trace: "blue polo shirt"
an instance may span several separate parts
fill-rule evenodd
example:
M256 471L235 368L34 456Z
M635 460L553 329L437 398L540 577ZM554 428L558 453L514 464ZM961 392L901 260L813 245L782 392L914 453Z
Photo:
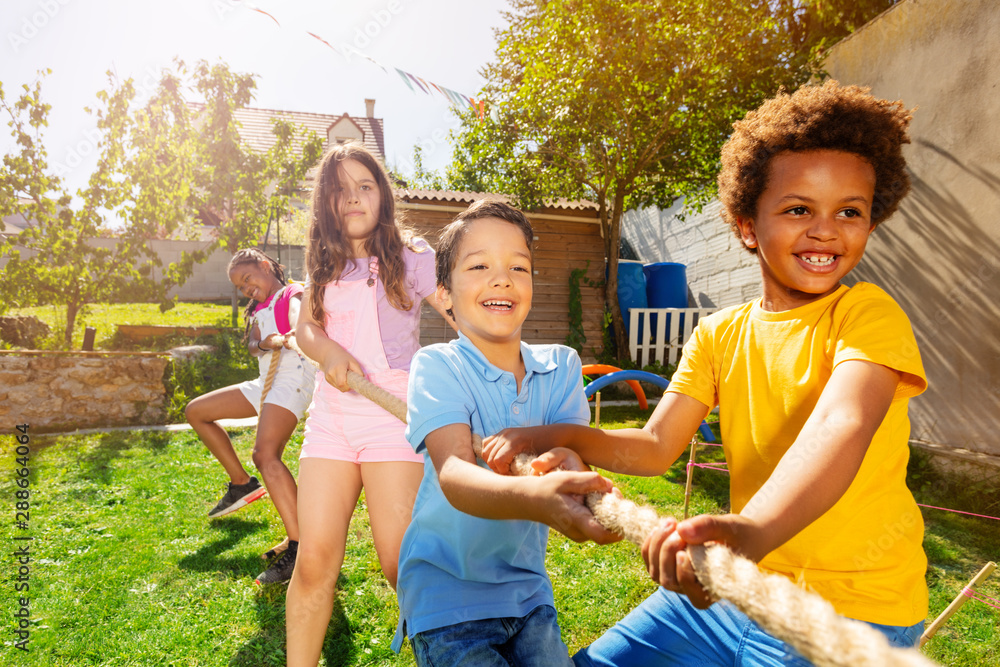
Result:
M404 636L468 621L507 617L523 617L542 604L554 605L552 587L544 567L548 526L530 521L481 519L454 509L442 493L435 468L423 444L428 433L455 423L469 424L474 434L484 437L509 427L533 426L557 423L589 424L590 412L583 389L581 362L575 350L561 345L520 345L526 373L519 393L513 373L498 370L464 335L457 340L420 349L412 360L408 391L408 424L405 435L416 452L424 452L424 474L413 509L412 519L401 544L397 591L401 617L392 649L399 651Z

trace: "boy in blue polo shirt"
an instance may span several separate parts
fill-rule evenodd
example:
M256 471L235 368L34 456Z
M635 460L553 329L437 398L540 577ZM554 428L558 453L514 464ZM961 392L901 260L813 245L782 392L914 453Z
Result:
M484 200L474 203L442 232L435 259L438 296L458 325L458 340L421 349L411 363L406 437L417 452L424 452L424 475L401 548L397 590L401 616L393 649L399 651L405 633L410 639L419 665L571 665L556 619L552 587L544 568L548 523L573 539L611 542L618 538L601 527L580 501L583 493L611 490L611 482L585 468L568 450L550 452L573 471L559 471L536 477L499 476L477 460L472 447L473 434L484 438L508 427L553 424L589 424L590 415L582 385L581 361L574 350L561 345L526 345L519 336L532 302L532 229L524 214L503 202ZM546 470L552 463L543 459L539 467Z

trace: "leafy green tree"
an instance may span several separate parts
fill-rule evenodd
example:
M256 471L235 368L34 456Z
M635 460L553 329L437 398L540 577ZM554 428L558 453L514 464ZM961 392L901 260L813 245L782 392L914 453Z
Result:
M22 214L32 225L16 236L5 237L0 248L0 259L6 259L0 286L0 302L20 306L52 303L66 306L67 320L63 341L70 346L77 313L88 303L110 300L125 292L163 301L172 282L152 280L152 268L161 262L149 248L150 225L130 225L117 233L117 243L100 240L113 234L104 221L111 215L126 210L124 181L118 168L125 159L116 133L122 132L127 109L135 90L129 80L110 93L102 92L97 96L104 107L97 111L98 125L104 134L98 145L102 155L86 186L78 191L76 203L59 178L51 172L43 140L43 130L47 125L50 106L41 100L41 77L31 85L24 85L19 99L9 103L0 85L0 107L6 112L17 149L4 156L0 177L0 215ZM170 230L172 222L166 217L157 223Z
M195 181L201 186L195 193L199 209L217 222L217 243L231 254L249 245L256 243L272 220L278 222L289 208L290 199L298 195L307 171L319 161L323 148L322 141L312 132L306 133L286 120L274 119L272 129L276 140L265 153L258 153L241 138L235 112L250 103L255 85L253 75L232 73L225 64L210 65L202 60L195 70L195 90L205 101L198 117L200 132L196 154L200 169ZM234 287L232 294L232 315L234 327L238 320L237 292Z
M49 303L67 306L65 345L70 346L77 313L88 303L116 300L155 300L169 307L166 293L189 276L194 264L220 245L230 252L258 240L273 211L286 211L289 198L296 194L307 169L318 159L322 143L314 136L302 138L291 124L281 121L274 123L275 143L265 154L256 153L240 140L233 112L251 102L254 84L252 75L232 74L225 65L198 64L192 83L184 83L185 65L178 60L177 73L164 72L153 96L142 106L135 104L133 80L110 80L109 90L98 92L97 117L99 161L85 188L78 189L76 202L47 162L43 138L50 107L41 100L41 78L9 104L0 85L0 106L6 113L18 149L5 155L0 175L0 216L20 213L33 224L18 236L5 238L0 246L0 259L6 259L0 297L5 304L30 305ZM214 210L219 221L217 242L165 267L150 246L151 239L172 237ZM199 94L206 103L193 109L184 95Z
M627 356L627 340L617 296L617 271L622 213L632 208L650 205L666 206L682 195L697 206L711 197L718 168L718 153L734 122L783 86L792 89L817 73L816 57L822 47L845 32L844 22L892 4L894 0L861 0L865 11L855 12L847 0L805 2L798 0L558 0L510 0L509 27L499 32L496 60L484 70L487 83L482 94L492 108L488 121L471 112L463 114L447 179L450 188L510 193L528 208L557 197L588 198L597 203L609 270L606 292L619 357Z
M427 168L423 161L423 148L419 145L414 145L412 159L409 164L401 165L393 165L389 167L390 176L401 186L411 189L440 190L448 189L445 178L439 171ZM407 166L412 172L406 169Z

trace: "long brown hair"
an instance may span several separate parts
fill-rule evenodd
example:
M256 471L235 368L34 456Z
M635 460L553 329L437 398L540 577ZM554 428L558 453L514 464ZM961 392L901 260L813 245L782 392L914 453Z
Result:
M314 321L323 325L323 296L326 284L339 279L349 261L354 259L352 247L343 232L343 224L336 206L331 205L331 195L340 189L340 164L351 158L363 165L371 173L379 188L380 204L376 226L364 245L366 254L379 258L378 278L382 281L389 303L399 310L410 310L414 304L406 291L404 281L405 266L403 252L405 247L418 252L414 244L417 239L412 230L396 218L394 193L385 170L373 154L360 144L351 142L333 146L325 155L320 164L311 201L312 216L306 255L307 270L311 279L309 307Z
M227 276L235 267L246 264L251 264L265 265L283 286L287 284L282 266L273 258L253 247L240 250L233 256L227 267ZM243 338L244 344L248 341L255 309L258 305L258 301L250 299L244 311L245 328Z

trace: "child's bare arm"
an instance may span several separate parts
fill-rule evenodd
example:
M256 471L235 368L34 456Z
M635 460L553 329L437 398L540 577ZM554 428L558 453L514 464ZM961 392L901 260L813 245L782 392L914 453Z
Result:
M678 524L676 531L670 529L658 531L651 536L643 550L652 577L666 588L686 593L697 606L707 605L707 600L697 583L687 555L680 551L687 545L720 540L756 562L791 538L826 512L842 497L856 476L872 439L888 410L900 377L896 371L870 362L853 360L841 363L835 369L810 417L767 481L738 515L702 516Z
M309 307L300 309L295 329L297 343L306 356L315 361L323 371L328 382L342 391L348 391L347 372L351 370L363 376L363 370L357 360L339 344L327 336L324 327L313 318L311 310ZM306 288L307 295L311 288ZM310 303L307 297L306 303Z
M432 432L425 438L425 445L436 469L442 490L449 501L456 509L481 518L502 520L519 519L538 521L558 530L575 541L592 540L599 543L609 543L621 538L601 527L592 514L582 503L582 495L592 491L609 492L613 485L595 472L553 472L540 477L518 477L499 475L477 465L471 442L471 430L467 424L450 424Z
M527 428L506 429L495 436L484 440L484 458L495 471L508 473L510 463L516 455L523 452L537 454L556 447L565 447L577 452L586 463L610 471L628 474L649 476L662 474L681 455L710 408L694 398L678 393L669 392L664 395L647 424L641 429L627 429L605 430L575 425L559 424Z

